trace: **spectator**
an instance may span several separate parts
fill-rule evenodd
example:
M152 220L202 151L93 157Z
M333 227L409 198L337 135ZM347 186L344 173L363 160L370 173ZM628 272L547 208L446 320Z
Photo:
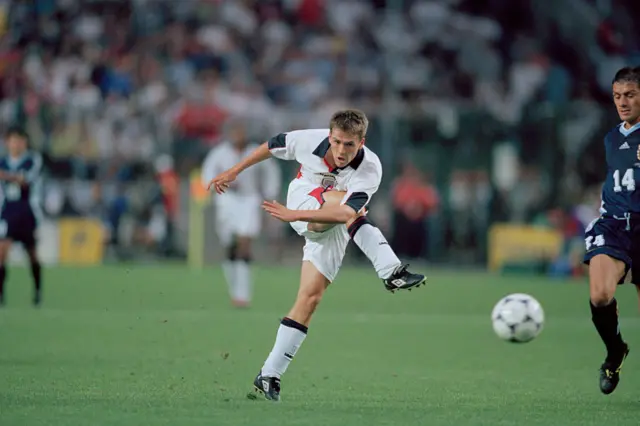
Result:
M428 220L438 207L439 199L437 192L434 188L413 164L406 162L403 167L402 173L394 182L392 193L395 216L394 220L392 244L398 255L412 258L421 258L427 256L428 240Z

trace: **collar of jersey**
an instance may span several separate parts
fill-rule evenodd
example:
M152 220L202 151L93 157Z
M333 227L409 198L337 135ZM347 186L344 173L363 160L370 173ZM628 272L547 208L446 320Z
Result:
M313 152L313 154L323 159L328 151L330 146L329 138L327 137L317 146ZM352 167L354 170L358 168L362 162L364 158L364 150L362 147L358 152L354 158L347 166L342 167L338 167L335 169L340 170L344 169L347 167Z
M628 129L627 130L624 126L625 123L624 122L619 125L619 130L624 136L628 136L629 135L640 128L640 123L636 123L635 125Z

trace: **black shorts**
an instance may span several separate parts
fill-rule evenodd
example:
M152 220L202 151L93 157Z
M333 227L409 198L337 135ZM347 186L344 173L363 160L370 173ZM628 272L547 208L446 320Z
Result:
M631 282L640 286L640 221L636 218L621 218L601 217L590 224L586 229L585 236L586 252L584 258L584 263L588 265L593 257L600 254L604 254L621 261L625 263L625 272L619 283L623 283L628 272L631 271Z
M27 248L35 247L36 243L36 234L37 224L34 216L31 214L19 216L2 214L0 218L0 240L9 240L20 243Z

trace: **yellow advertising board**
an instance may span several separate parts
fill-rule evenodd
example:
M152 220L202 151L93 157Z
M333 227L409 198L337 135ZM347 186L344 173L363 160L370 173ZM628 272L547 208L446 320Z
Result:
M103 225L99 220L88 218L65 218L58 221L59 233L59 263L63 265L96 265L101 263L103 259L105 238L105 234Z
M561 249L563 241L562 235L558 231L533 226L504 224L495 224L489 229L488 248L488 266L491 271L498 271L506 262L521 261L531 261L556 258Z

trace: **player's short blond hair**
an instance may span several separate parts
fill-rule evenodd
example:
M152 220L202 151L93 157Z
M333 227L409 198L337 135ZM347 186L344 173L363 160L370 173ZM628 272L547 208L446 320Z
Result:
M360 140L365 137L368 127L369 122L364 112L356 109L347 109L345 110L341 110L334 113L331 118L329 127L331 131L336 128L346 133L357 136Z

